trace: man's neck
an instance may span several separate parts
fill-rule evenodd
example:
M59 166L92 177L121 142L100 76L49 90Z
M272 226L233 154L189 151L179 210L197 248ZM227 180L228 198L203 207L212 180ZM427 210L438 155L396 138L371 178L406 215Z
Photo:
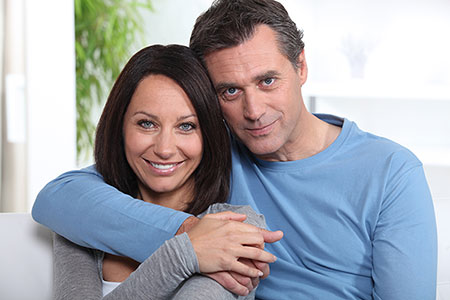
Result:
M264 160L275 161L292 161L304 159L315 155L321 152L330 146L334 142L341 132L341 127L333 125L321 120L309 112L304 108L299 122L301 122L301 129L295 137L295 139L286 143L284 147L269 157L271 158L259 157Z

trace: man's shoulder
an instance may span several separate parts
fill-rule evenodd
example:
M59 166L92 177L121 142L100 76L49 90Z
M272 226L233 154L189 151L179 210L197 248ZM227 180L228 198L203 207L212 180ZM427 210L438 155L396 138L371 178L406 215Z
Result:
M388 138L364 131L355 126L355 128L351 137L348 142L348 146L355 148L358 153L367 157L367 159L373 159L374 161L387 160L392 163L397 164L423 165L414 153L406 147Z

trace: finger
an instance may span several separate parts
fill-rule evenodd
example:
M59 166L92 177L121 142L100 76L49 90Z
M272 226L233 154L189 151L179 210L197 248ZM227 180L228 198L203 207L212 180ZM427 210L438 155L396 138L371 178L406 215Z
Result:
M260 277L263 279L267 278L270 273L270 269L269 264L264 262L258 261L253 261L255 267L262 271L264 274L264 275Z
M264 240L263 235L259 232L251 232L235 231L229 233L228 236L231 242L237 244L245 245L245 246L258 248L263 250L264 248Z
M230 249L232 250L232 255L236 257L248 258L249 259L261 261L261 262L272 263L276 261L276 256L266 251L262 250L258 248L246 246ZM261 276L263 275L258 275Z
M267 243L271 243L279 241L283 237L284 233L281 231L280 230L276 231L270 231L263 229L261 229L262 235L263 233L264 241Z
M249 291L246 286L240 284L237 280L233 278L229 272L222 272L224 271L220 272L205 274L206 275L213 279L223 286L223 287L231 292L241 296L245 296L249 294Z
M250 291L252 291L254 288L252 281L253 278L247 277L235 272L232 272L231 270L230 274L237 282L244 286Z
M259 278L257 277L252 277L250 282L249 285L246 285L249 290L251 291L255 288L256 288L259 283ZM251 267L256 267L255 261L249 259L243 258L239 258L239 262L243 263ZM232 274L238 274L236 275L242 276L242 275L232 272L231 273L233 277L234 275ZM264 264L268 266L268 264L262 263L260 263L260 265ZM250 278L248 277L243 277L246 278Z
M206 218L217 219L222 220L230 220L242 222L243 221L248 217L244 214L235 213L230 211L226 211L224 212L216 213L212 214L208 214L203 217Z
M264 275L263 272L258 269L254 267L251 267L245 264L238 261L234 261L231 265L230 263L230 271L233 271L240 274L244 276L251 277L259 277Z
M253 277L255 278L251 278L252 289L250 291L254 289L258 286L260 279L260 277Z

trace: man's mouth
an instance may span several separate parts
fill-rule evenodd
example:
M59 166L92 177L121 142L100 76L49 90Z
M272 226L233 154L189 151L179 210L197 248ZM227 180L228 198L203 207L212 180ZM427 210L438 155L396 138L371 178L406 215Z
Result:
M267 125L258 127L256 128L246 128L246 129L251 135L256 137L260 136L264 136L268 134L272 131L277 120L274 121Z

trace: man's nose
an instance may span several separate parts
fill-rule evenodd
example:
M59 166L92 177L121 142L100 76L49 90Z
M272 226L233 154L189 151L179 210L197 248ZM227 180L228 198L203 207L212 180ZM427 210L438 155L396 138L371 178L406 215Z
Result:
M264 102L261 97L258 97L258 95L257 91L246 91L245 95L244 104L244 118L254 121L258 121L265 112L265 106Z

